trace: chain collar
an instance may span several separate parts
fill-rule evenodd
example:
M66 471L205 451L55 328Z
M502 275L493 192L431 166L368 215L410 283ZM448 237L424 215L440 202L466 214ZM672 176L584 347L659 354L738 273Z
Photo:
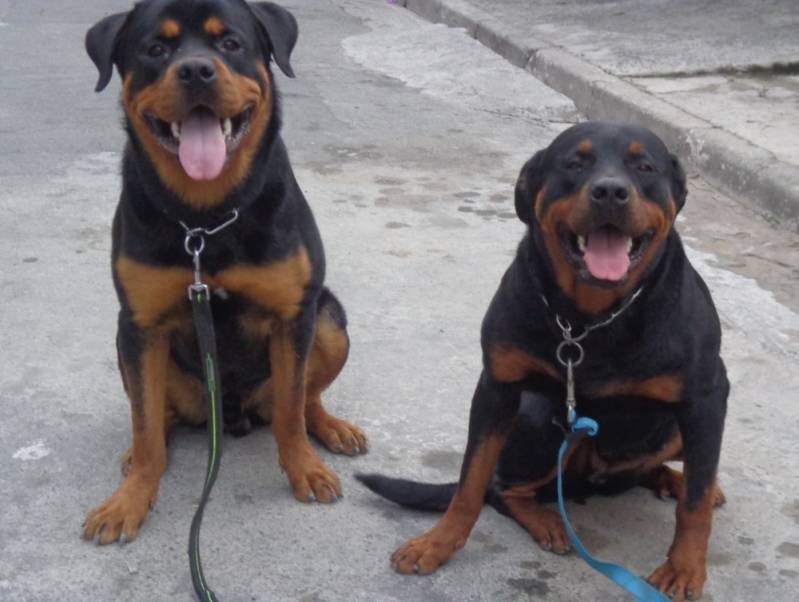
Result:
M239 216L239 210L235 209L230 212L230 217L224 222L214 228L210 229L200 227L192 228L182 221L178 221L185 232L184 246L185 252L193 258L194 270L194 282L190 285L188 291L190 300L193 292L207 292L208 287L201 281L201 270L200 257L205 248L205 236L212 236L220 232L238 220Z
M566 401L568 425L572 425L576 419L576 403L574 369L582 363L585 357L585 350L581 343L592 331L608 326L627 310L642 293L644 287L640 287L615 311L611 313L609 317L604 320L585 327L580 335L574 337L572 325L565 319L555 312L555 322L561 332L562 340L556 348L556 357L559 363L567 370L567 397ZM542 293L541 298L547 308L552 309L550 303ZM570 348L576 355L570 358L568 352Z

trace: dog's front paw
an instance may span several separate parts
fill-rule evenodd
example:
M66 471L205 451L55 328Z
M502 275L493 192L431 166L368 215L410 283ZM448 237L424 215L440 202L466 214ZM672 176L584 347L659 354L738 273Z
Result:
M441 565L446 564L453 554L465 544L465 538L441 533L440 530L435 529L430 532L406 542L391 555L391 566L398 572L404 574L416 573L422 575L430 574L436 571Z
M350 455L365 454L368 450L368 439L362 430L353 424L330 415L326 416L308 424L308 430L332 452Z
M706 568L705 563L699 560L682 560L678 557L674 559L670 558L649 577L649 581L655 588L664 593L677 602L693 601L701 598L706 577Z
M335 502L342 494L341 484L337 475L321 461L314 451L309 447L301 453L293 453L290 458L280 463L287 475L295 497L298 501L329 503Z
M87 540L94 540L101 545L105 545L117 541L124 543L132 541L136 538L140 527L150 509L155 502L157 495L158 485L139 478L129 477L123 483L117 491L103 503L89 512L84 525L83 538Z
M559 513L547 508L538 508L533 519L529 523L525 525L528 531L535 541L540 545L543 550L553 552L561 555L569 553L572 549L571 540Z

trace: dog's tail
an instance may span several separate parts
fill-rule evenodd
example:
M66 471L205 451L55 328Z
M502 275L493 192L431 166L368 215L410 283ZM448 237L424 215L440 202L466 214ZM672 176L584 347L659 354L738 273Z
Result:
M441 512L445 511L454 496L458 486L457 482L442 484L423 483L404 479L386 477L378 474L360 474L355 475L357 479L373 492L385 498L402 506L419 510ZM500 496L492 485L487 492L484 501L499 511L505 513L505 507Z

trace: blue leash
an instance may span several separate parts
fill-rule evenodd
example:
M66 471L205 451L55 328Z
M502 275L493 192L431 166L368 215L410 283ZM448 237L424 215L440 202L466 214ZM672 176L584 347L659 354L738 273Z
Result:
M596 421L585 417L576 417L571 427L571 433L567 433L566 437L559 450L558 459L557 487L559 511L567 531L578 554L590 567L604 575L642 602L669 602L668 597L656 590L648 583L625 568L618 565L601 561L591 556L575 533L568 519L564 504L563 491L563 459L569 449L587 436L594 437L598 433L599 427Z

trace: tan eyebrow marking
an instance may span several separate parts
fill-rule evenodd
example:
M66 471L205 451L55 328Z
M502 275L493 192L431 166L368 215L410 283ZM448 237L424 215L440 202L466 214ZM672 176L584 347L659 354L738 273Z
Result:
M633 155L640 155L644 154L645 149L643 144L639 142L635 141L630 144L628 148L628 152Z
M577 148L578 152L582 154L589 154L593 151L593 146L591 141L586 139L581 142L580 143Z
M181 29L180 24L173 19L167 19L161 23L160 34L165 38L171 39L176 38L180 35Z
M204 24L204 31L208 34L214 36L218 36L225 32L226 27L223 21L219 17L214 16L207 19Z

